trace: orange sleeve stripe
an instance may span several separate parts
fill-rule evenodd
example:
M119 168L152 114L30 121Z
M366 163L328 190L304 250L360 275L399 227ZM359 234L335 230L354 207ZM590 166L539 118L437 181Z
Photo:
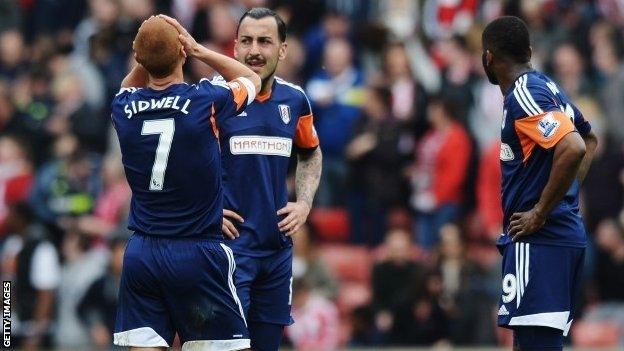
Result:
M247 90L245 86L242 82L236 79L228 83L228 84L233 94L236 105L236 109L239 110L247 101L248 94Z
M319 139L313 124L313 114L309 114L304 116L299 117L296 130L295 137L295 143L298 147L303 148L313 148L319 146Z
M575 131L574 123L563 113L558 111L553 111L524 118L515 121L514 126L517 134L520 140L524 155L524 162L528 159L536 145L548 150L553 147L566 135L571 132Z

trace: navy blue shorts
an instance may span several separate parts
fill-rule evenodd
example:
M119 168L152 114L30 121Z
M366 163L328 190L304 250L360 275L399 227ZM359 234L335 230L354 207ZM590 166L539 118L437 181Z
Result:
M563 331L566 337L572 322L576 295L578 291L580 282L585 250L584 248L532 244L519 242L507 244L499 248L503 254L502 271L503 276L502 285L502 295L499 303L498 320L499 326L513 329L518 326L538 326L555 328Z
M289 325L293 323L291 315L292 291L292 246L278 251L267 257L252 257L235 254L237 268L235 273L237 290L247 317L249 321L261 322L282 325Z
M178 238L163 238L135 234L130 238L125 252L119 294L119 301L114 338L114 344L121 346L148 347L170 347L177 332L185 349L192 348L216 350L238 350L250 347L249 336L241 305L232 279L236 267L231 249L216 239Z

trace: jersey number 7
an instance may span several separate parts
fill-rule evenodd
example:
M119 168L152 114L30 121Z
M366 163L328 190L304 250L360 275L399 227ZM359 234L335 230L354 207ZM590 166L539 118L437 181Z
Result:
M174 119L160 119L156 120L146 120L143 122L141 134L144 135L150 135L159 134L159 141L157 147L150 180L149 189L151 191L162 191L164 182L164 178L174 134L175 130L175 124Z

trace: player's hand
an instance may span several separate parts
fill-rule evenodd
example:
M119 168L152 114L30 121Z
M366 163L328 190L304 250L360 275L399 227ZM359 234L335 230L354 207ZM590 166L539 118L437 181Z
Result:
M158 16L166 20L170 24L174 26L177 30L179 34L179 39L184 48L185 55L192 57L197 53L199 44L196 41L186 29L175 19L166 15L160 14Z
M276 212L279 215L287 215L284 219L278 223L279 230L287 236L291 236L296 233L301 226L306 222L308 215L310 211L310 206L302 200L297 202L289 202L286 206Z
M223 217L222 230L224 235L230 239L234 239L240 236L238 231L236 227L233 222L235 221L239 223L243 223L244 219L240 215L235 212L230 210L224 209L223 212Z
M542 215L534 209L526 212L521 212L515 213L511 216L509 228L509 235L511 235L514 242L517 242L521 237L529 235L533 233L539 229L543 226L546 220L546 216Z

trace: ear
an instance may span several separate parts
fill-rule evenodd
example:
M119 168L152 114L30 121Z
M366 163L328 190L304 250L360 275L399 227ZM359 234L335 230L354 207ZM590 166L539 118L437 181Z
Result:
M283 42L280 46L279 52L278 55L278 59L281 61L285 59L287 55L287 46L288 48L287 42Z
M486 50L486 64L488 67L492 64L493 60L493 55L490 50Z
M234 46L233 50L234 58L237 60L239 60L238 53L237 54L238 39L235 39L234 42Z
M532 46L529 46L529 59L531 59L532 55Z

